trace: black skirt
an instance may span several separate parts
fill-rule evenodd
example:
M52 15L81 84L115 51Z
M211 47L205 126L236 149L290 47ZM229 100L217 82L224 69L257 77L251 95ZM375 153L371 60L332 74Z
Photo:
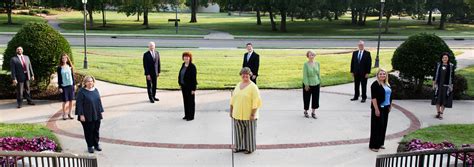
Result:
M70 101L74 100L74 88L71 84L70 86L66 86L62 88L63 91L61 95L61 100L64 102Z

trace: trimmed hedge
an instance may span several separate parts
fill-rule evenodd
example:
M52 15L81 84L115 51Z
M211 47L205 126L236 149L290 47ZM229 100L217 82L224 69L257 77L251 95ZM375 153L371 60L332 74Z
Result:
M389 80L392 90L394 99L428 99L432 98L433 91L432 89L432 85L423 85L419 91L414 91L416 86L413 82L407 81L400 78L392 74L389 74ZM464 99L469 99L466 92L468 87L466 78L463 76L455 73L453 84L453 97L455 100Z
M394 70L398 70L400 73L400 77L407 81L414 82L416 86L416 91L421 91L422 84L423 84L427 77L434 75L434 67L438 61L440 63L440 57L442 53L447 52L450 54L450 62L456 66L456 62L454 54L447 44L440 38L434 34L420 33L421 34L412 35L403 43L396 49L392 58L392 65Z
M5 70L10 71L10 61L11 57L16 56L16 47L22 46L24 51L24 55L28 55L30 58L34 72L36 82L32 82L32 89L45 90L49 84L51 75L55 73L60 57L63 53L67 53L71 59L73 58L70 46L67 40L59 33L47 24L45 23L26 23L19 31L9 42L7 48L4 53L4 59L2 67Z

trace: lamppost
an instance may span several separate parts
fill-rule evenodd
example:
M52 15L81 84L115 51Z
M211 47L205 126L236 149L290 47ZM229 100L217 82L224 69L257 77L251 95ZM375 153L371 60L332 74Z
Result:
M382 21L384 6L385 0L380 0L381 4L379 20L379 31L378 38L377 53L374 66L376 68L380 67L379 66L379 57L380 47L381 35Z
M176 34L178 34L178 11L179 3L177 0L176 5L175 9L176 7L176 11L175 14L176 12L175 17L175 24Z
M86 26L87 18L86 20L87 12L86 8L87 2L87 0L82 0L84 11L84 61L83 65L84 64L83 68L86 69L88 69L87 50L86 39L86 32L87 24Z

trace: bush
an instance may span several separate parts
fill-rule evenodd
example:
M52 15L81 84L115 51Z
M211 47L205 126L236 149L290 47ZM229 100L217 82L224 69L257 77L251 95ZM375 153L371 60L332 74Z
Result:
M9 42L7 48L4 53L4 59L2 68L5 70L10 71L10 62L11 57L16 55L16 49L18 46L22 46L24 50L24 54L29 56L31 61L35 76L35 82L32 82L32 89L38 88L40 91L46 89L49 84L51 74L55 73L61 54L67 53L71 59L73 58L70 46L67 40L60 34L46 23L26 23L19 31Z
M463 99L463 98L466 94L467 88L468 90L468 85L467 80L464 76L457 74L455 74L455 77L453 79L454 84L453 85L453 91L454 99Z
M0 99L15 98L15 91L16 87L12 84L12 80L10 75L6 74L0 74Z
M403 43L396 49L392 58L392 65L394 70L398 70L400 73L400 77L408 81L413 82L416 86L416 91L421 91L423 84L427 77L432 76L434 72L434 67L436 63L440 61L440 57L443 52L448 52L450 55L450 61L456 66L456 61L454 55L452 51L449 47L442 39L435 35L431 34L422 33L411 36Z

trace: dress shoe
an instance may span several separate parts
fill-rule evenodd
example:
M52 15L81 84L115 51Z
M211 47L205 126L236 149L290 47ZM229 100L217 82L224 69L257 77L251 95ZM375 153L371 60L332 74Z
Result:
M366 101L366 99L362 99L361 102L361 103L365 103Z
M191 121L195 119L193 119L186 119L186 121Z
M94 149L92 147L88 147L88 152L90 153L94 153Z
M18 109L23 107L22 106L20 103L18 106L17 104L17 107Z
M154 98L153 97L154 101L159 101L159 99L155 97Z
M31 101L26 104L30 105L35 105L35 103Z
M358 98L357 98L353 98L349 100L354 101L358 100Z
M247 150L243 150L233 149L233 153L237 153L246 151Z
M186 120L187 120L187 117L184 117L181 119Z
M100 146L96 146L93 148L97 151L102 151L102 148Z
M149 103L154 103L156 102L152 99L148 100L151 102Z

